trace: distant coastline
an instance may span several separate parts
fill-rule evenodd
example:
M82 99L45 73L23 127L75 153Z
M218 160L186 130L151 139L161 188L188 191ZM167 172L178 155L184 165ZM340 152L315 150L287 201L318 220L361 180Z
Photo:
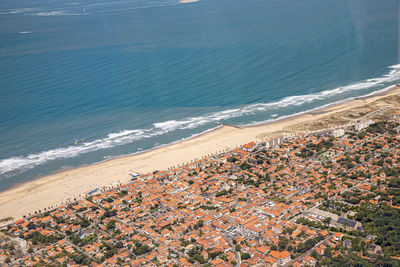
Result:
M230 125L222 125L188 139L131 155L111 159L82 167L65 170L22 184L17 185L10 189L0 193L0 218L11 217L17 219L36 211L55 206L84 197L87 193L98 188L105 188L129 182L131 173L144 173L171 168L214 154L222 152L253 141L259 142L272 139L277 137L304 134L316 130L340 126L348 116L347 122L354 121L360 118L353 116L354 109L368 113L379 109L392 108L398 108L395 102L386 101L386 97L400 95L400 86L391 86L377 92L364 97L359 97L333 104L309 111L279 119L272 122L238 128Z

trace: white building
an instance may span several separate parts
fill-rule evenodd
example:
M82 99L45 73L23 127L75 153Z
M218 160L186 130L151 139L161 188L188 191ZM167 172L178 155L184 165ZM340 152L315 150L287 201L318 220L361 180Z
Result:
M333 130L332 134L335 138L342 137L345 133L344 129L340 128L341 129L337 129Z

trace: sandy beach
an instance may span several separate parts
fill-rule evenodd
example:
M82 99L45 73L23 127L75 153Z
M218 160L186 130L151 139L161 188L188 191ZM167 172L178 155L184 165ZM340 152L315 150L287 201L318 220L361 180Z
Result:
M369 118L376 119L399 108L400 88L395 86L385 92L367 97L359 98L288 118L265 124L240 128L224 125L217 129L188 140L166 146L139 154L118 158L91 165L64 171L25 183L0 193L0 218L11 217L18 219L25 215L28 216L36 211L47 209L69 201L83 197L90 191L97 188L113 186L129 182L131 173L145 173L157 170L161 170L180 165L202 157L236 147L252 141L259 141L268 140L279 136L300 134L312 131L339 126L356 120Z

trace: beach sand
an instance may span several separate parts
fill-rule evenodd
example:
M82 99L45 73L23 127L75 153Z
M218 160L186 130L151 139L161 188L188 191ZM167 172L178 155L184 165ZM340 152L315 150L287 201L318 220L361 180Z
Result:
M384 94L379 94L368 97L359 98L310 112L265 124L240 128L224 125L215 130L205 133L194 138L138 154L114 159L91 165L63 171L19 185L0 193L0 219L8 217L19 219L24 215L28 216L36 211L47 209L75 199L83 198L88 192L97 188L114 186L130 182L130 173L147 173L156 170L161 170L176 166L213 154L245 144L252 141L262 141L271 139L279 136L300 134L342 125L361 118L365 120L367 114L377 119L385 113L389 113L399 109L400 101L400 87L394 86Z

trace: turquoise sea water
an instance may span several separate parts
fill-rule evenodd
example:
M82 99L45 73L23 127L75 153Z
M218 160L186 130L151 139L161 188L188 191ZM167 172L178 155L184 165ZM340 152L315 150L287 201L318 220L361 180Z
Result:
M68 1L52 0L1 0L0 8L0 190L63 169L101 161L108 158L134 153L187 138L218 126L219 122L246 125L272 120L338 101L375 92L400 81L400 67L398 63L398 0L333 1L253 0L201 0L195 3L181 4L175 0L107 0L74 0Z

